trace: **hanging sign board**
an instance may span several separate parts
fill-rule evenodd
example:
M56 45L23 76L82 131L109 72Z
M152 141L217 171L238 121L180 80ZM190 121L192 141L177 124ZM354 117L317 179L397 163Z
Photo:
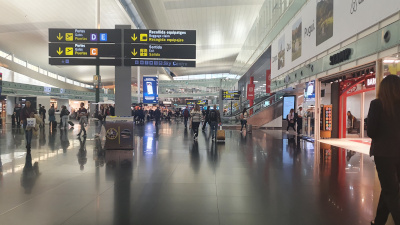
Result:
M149 43L154 44L196 44L196 30L156 30L134 29L125 29L124 32L124 43L132 43L145 44Z

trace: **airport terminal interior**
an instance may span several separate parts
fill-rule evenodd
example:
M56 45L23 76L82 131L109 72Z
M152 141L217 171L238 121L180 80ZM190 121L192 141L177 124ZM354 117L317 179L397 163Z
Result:
M367 1L337 0L38 0L0 0L0 225L36 224L41 225L137 224L212 225L296 225L352 225L361 224L394 225L400 223L400 204L397 200L400 193L399 184L395 182L389 194L379 162L382 158L372 127L376 126L373 104L381 101L386 79L400 79L400 0ZM380 125L379 129L384 131L392 128Z

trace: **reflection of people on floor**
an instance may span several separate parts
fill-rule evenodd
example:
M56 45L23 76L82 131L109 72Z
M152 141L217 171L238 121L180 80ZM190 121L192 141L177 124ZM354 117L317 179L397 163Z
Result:
M218 144L216 142L212 142L211 145L211 150L209 151L207 151L207 156L210 167L214 170L212 171L216 171L216 169L219 163L220 159L218 149ZM208 143L207 144L208 146Z
M95 141L94 155L95 163L96 167L103 167L105 164L105 151L102 146L101 140L98 138L96 138Z
M64 153L66 153L67 149L69 146L70 145L68 137L68 133L66 129L61 129L60 132L60 136L61 146L63 150Z
M356 154L356 152L349 150L347 150L346 158L348 162L349 162L352 157Z
M83 137L83 141L79 136L80 147L79 151L77 155L79 165L81 170L84 170L84 166L87 162L87 154L85 142L86 142L86 137Z
M40 174L39 171L38 161L37 163L36 161L32 167L32 159L31 154L29 151L26 156L26 159L25 166L24 166L21 178L21 186L24 187L25 191L26 194L30 194L36 181Z
M54 132L49 132L49 140L48 144L50 149L54 151L55 149L55 140L56 136Z
M199 171L200 167L200 158L198 146L198 142L196 141L194 141L191 147L190 152L190 160L191 166L193 169L196 174Z

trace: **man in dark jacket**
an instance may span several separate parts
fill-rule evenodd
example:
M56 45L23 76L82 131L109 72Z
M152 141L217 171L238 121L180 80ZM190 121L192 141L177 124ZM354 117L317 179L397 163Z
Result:
M188 107L186 107L183 112L184 120L184 124L186 129L187 127L187 123L190 117L190 113Z
M161 112L159 108L157 106L157 108L154 113L154 115L156 123L154 124L158 125L160 121L161 116Z
M205 131L206 126L207 122L210 126L209 117L209 112L210 114L209 106L206 111L205 109L204 119L203 128L202 126L202 131Z
M17 118L15 118L17 123L17 127L20 127L20 122L21 106L18 104L17 104L14 109L15 117Z

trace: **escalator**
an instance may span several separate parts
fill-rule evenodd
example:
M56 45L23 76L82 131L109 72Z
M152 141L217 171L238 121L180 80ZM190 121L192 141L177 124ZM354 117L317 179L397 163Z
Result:
M247 111L250 115L247 122L255 127L261 127L279 118L281 120L283 113L283 95L274 94L276 95L270 96L260 101L247 109ZM240 112L236 112L231 116L226 116L222 118L223 124L234 125L240 125Z

